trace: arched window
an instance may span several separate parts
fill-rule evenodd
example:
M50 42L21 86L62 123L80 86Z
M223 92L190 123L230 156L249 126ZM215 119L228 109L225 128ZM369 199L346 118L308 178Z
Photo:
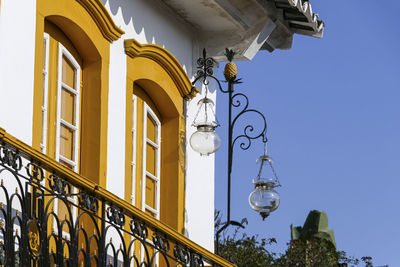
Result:
M134 106L132 112L133 125L132 138L132 157L134 164L132 164L132 185L138 182L142 187L137 189L140 193L140 208L145 212L158 219L160 214L160 196L161 160L161 133L162 129L161 116L154 103L142 87L135 83L133 86L133 101ZM132 187L131 195L133 200L135 197L135 187Z
M40 147L43 153L47 153L53 156L56 160L76 172L79 172L80 155L81 111L82 72L83 60L74 45L61 29L49 21L46 21L44 30L43 53L42 118L41 141ZM68 209L74 209L69 205L59 200L55 200L53 206L59 218L66 218L69 216ZM69 240L69 231L63 228L61 234ZM52 221L54 233L59 233L54 220ZM76 198L69 197L69 201L76 202Z
M45 27L43 51L43 62L42 111L41 148L42 152L48 153L53 153L55 159L75 171L79 173L80 143L80 123L81 107L80 103L82 80L82 58L69 39L57 26L50 22L46 22ZM50 143L49 140L55 140ZM50 125L55 127L48 127Z
M117 40L124 32L115 25L101 1L82 0L78 1L62 0L36 0L36 22L35 75L33 115L33 133L32 146L63 163L101 186L106 187L107 157L108 90L109 82L110 42ZM60 79L61 83L57 82L58 64L61 68L64 61L65 75L70 75L76 84L76 88L67 83L62 83L62 71ZM58 57L58 42L65 48L63 56ZM66 102L62 105L57 102L62 97ZM61 63L57 60L61 57ZM62 116L74 116L68 118Z
M106 187L108 98L110 49L110 42L118 39L124 33L113 22L101 1L81 0L77 1L63 0L36 0L35 73L33 123L33 133L32 146L93 181L101 186ZM77 217L77 207L73 208L69 219L67 210L71 210L71 203L66 203L64 198L56 196L51 198L51 208L55 211L54 217L48 217L48 225L55 227L55 215L61 220L75 221ZM96 226L89 216L79 216L78 225L85 225L84 230L89 233L95 231ZM54 230L58 236L53 238L69 244L69 230L66 223L62 229ZM70 202L77 202L77 192L67 192ZM78 238L79 248L86 243L84 235L80 232ZM87 253L95 258L99 249L94 246ZM49 243L49 250L53 250L55 246L54 240ZM83 264L82 252L77 260ZM54 262L54 255L50 260Z
M79 156L80 118L80 114L81 68L78 62L70 52L60 43L58 44L57 77L57 100L56 137L56 160L57 160L66 165L75 171L78 171Z
M184 229L185 196L184 189L185 157L185 122L183 110L185 97L190 97L195 92L187 75L177 60L165 49L156 45L142 45L134 40L125 40L125 50L128 56L127 65L126 136L126 151L125 186L125 197L130 199L135 206L165 223L179 232L183 233Z

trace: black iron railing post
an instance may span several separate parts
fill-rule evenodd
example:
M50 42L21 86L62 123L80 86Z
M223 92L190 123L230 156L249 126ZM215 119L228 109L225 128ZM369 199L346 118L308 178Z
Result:
M14 266L15 264L15 254L13 230L12 217L12 209L11 205L8 201L6 209L7 211L7 216L5 216L5 224L6 233L5 237L8 238L5 240L6 252L6 262L7 262L6 266Z
M27 229L27 222L31 219L33 218L36 207L35 205L32 205L32 196L35 192L33 188L31 193L29 193L28 190L25 190L25 196L23 199L25 200L23 204L27 212L23 212L22 215L21 234L21 243L19 247L20 256L21 255L28 255L26 249L28 248L29 244L29 235ZM20 258L20 266L28 266L28 264L29 258L23 256L21 257ZM31 205L33 206L31 210Z
M101 267L105 267L106 265L106 253L105 249L106 243L105 238L105 221L106 215L105 211L106 207L105 202L104 200L101 200L101 224L100 232L99 247L99 266Z

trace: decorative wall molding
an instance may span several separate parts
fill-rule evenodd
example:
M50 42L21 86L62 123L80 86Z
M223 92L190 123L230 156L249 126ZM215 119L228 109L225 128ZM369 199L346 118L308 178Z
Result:
M124 41L125 49L125 53L132 58L139 57L143 57L148 58L158 63L170 76L173 80L177 87L180 92L181 96L186 99L191 99L200 91L193 86L186 72L183 68L179 62L169 51L162 47L157 45L151 44L141 44L134 39L128 39Z
M119 39L125 32L117 26L115 24L112 18L100 0L75 0L79 3L84 7L93 19L99 28L103 36L110 42L112 42Z

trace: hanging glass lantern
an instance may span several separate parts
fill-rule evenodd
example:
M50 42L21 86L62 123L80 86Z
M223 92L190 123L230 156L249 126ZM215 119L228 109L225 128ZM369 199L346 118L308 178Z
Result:
M214 109L215 103L210 99L206 97L197 102L199 107L197 113L195 117L192 125L196 127L197 131L193 133L190 139L190 144L193 150L194 150L202 155L206 155L207 156L217 151L220 146L221 142L220 138L216 132L215 133L215 128L219 126L216 117Z
M273 188L280 186L280 184L274 169L272 165L273 163L272 158L266 154L266 146L264 155L260 156L257 162L261 162L260 165L260 169L257 178L252 181L255 186L255 190L249 194L249 203L252 209L259 213L262 216L263 220L268 217L270 213L274 211L279 207L280 201L280 197L278 193Z

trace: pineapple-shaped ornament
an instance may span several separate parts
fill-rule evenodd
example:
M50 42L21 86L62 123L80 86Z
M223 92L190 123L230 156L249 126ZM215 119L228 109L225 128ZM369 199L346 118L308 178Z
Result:
M235 53L232 49L231 49L226 48L225 52L225 56L226 56L229 62L225 65L224 72L225 79L229 82L234 82L237 76L237 72L238 72L236 64L233 61L232 63Z

